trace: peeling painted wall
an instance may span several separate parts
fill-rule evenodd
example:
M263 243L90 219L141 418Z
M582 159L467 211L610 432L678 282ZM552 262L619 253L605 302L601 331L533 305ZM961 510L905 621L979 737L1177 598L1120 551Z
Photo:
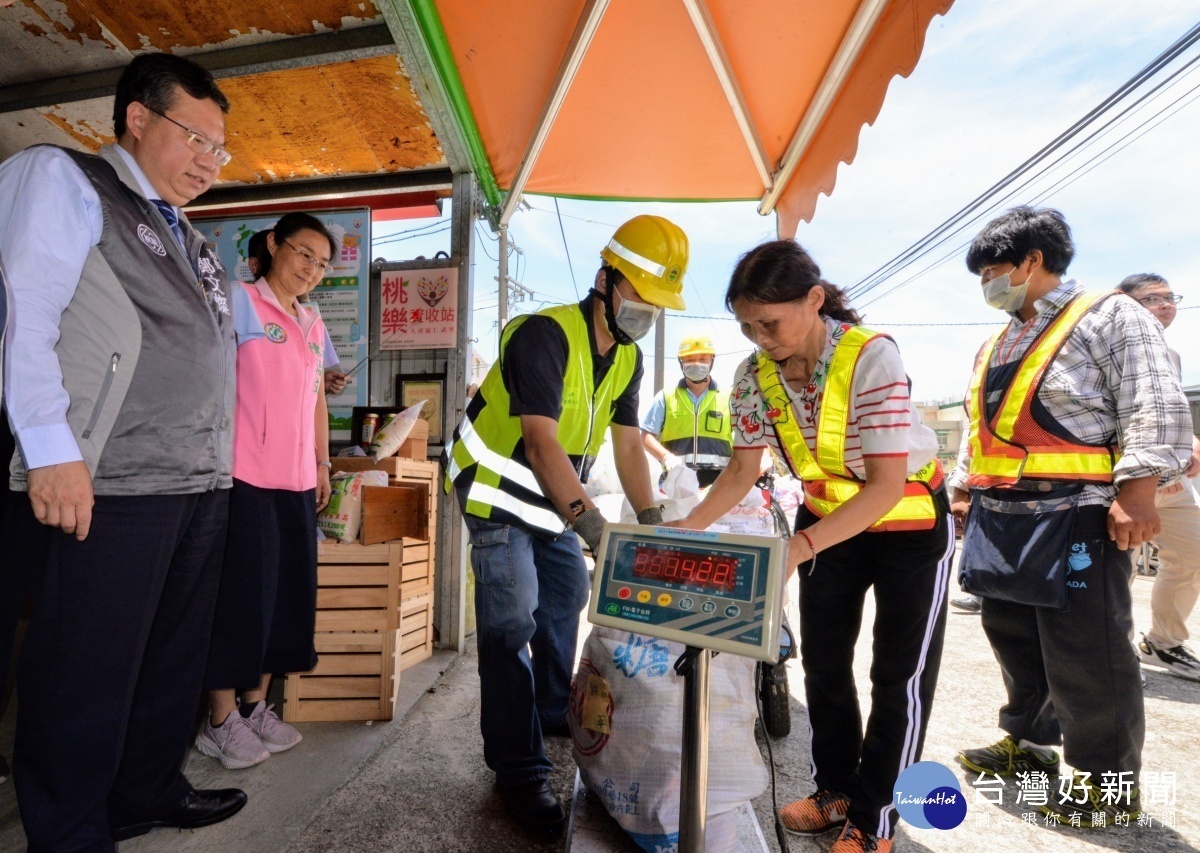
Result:
M382 57L220 80L233 108L227 119L227 146L234 158L221 172L221 182L251 183L390 172L445 166L445 158L409 77L397 56ZM0 11L0 54L18 59L0 64L0 86L122 66L143 50L167 50L181 54L372 24L381 20L376 6L364 0L209 0L189 3L161 0L18 0L14 6ZM33 144L44 141L92 151L113 140L111 97L0 115L0 158Z

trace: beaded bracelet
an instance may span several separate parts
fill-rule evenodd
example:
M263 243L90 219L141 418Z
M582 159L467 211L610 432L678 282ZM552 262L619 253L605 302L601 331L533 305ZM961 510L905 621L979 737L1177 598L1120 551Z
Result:
M817 559L817 551L811 538L804 530L797 530L797 534L802 536L810 548L811 554L812 554L810 566L807 573L810 577L815 570Z

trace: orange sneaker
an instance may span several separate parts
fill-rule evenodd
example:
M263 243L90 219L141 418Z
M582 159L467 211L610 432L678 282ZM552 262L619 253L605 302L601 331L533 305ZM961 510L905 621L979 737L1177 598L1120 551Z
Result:
M780 817L785 827L789 832L800 835L817 835L841 826L845 822L850 803L848 797L842 794L824 789L820 789L808 797L791 803L781 809Z
M844 826L842 831L838 838L830 849L830 853L890 853L892 845L892 840L878 838L847 821Z

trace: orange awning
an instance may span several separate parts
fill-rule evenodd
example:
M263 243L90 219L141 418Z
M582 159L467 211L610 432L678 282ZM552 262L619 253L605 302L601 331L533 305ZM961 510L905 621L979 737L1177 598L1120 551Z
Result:
M930 20L950 8L950 0L470 0L412 0L425 38L453 101L458 95L458 118L474 145L475 166L505 222L521 191L590 198L652 200L759 199L761 213L778 210L780 235L792 236L800 219L811 219L818 194L832 191L838 164L854 159L860 127L876 118L892 76L910 74L919 56ZM509 191L509 200L501 202L498 190Z

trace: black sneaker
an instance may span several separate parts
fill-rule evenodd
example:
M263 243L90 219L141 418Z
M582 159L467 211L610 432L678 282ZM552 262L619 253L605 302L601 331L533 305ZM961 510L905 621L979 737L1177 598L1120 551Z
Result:
M1200 661L1186 645L1181 644L1172 648L1163 648L1156 645L1143 633L1141 641L1136 644L1138 656L1143 663L1162 667L1181 677L1192 680L1200 680Z
M1000 741L988 747L964 750L955 757L963 767L976 773L984 773L1002 777L1014 776L1018 773L1039 771L1055 778L1059 772L1059 757L1057 752L1051 751L1051 760L1046 760L1033 750L1021 748L1009 735Z

